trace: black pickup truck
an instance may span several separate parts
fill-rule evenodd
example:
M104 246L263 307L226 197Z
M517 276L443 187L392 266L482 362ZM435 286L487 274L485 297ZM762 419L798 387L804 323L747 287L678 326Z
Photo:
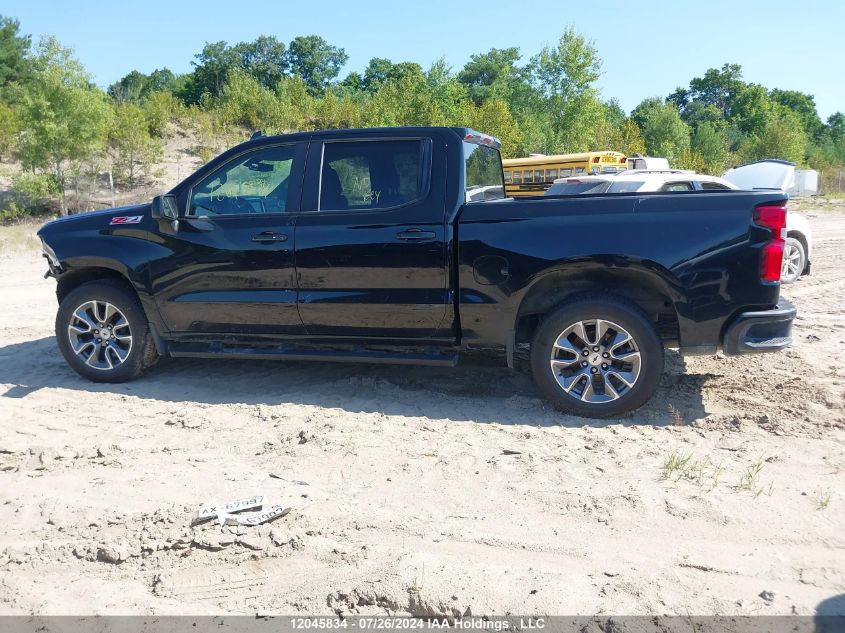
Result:
M160 356L299 359L454 365L462 352L493 351L512 367L523 357L540 391L559 409L587 417L615 417L639 407L652 396L663 370L663 347L677 347L687 353L778 351L790 343L794 307L778 300L786 201L782 193L729 191L576 196L505 199L498 140L464 128L394 128L311 132L251 139L214 159L168 193L147 204L78 215L52 221L38 231L60 301L55 329L59 348L72 369L94 381L125 381L137 376Z

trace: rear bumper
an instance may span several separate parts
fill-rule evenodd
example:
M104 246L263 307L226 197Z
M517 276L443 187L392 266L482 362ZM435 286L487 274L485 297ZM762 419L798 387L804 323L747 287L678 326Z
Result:
M723 336L722 345L725 354L730 355L779 351L789 346L792 342L791 330L793 321L797 313L795 307L788 301L781 299L774 309L741 313L730 323Z

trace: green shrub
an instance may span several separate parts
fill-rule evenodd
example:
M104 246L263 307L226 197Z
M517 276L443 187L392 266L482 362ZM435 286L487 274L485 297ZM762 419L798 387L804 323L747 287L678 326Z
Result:
M18 114L16 110L10 106L0 101L0 159L11 157L14 148L16 136L20 128L20 122Z
M16 202L12 201L4 208L0 212L0 224L9 224L23 219L31 215L27 210L19 206Z
M167 126L170 121L179 117L184 107L180 101L169 92L165 91L158 91L150 94L143 104L143 111L149 130L150 135L154 137L163 138L167 135Z
M233 71L223 88L220 100L220 110L224 120L230 124L244 126L253 130L276 129L282 117L279 101L274 93L260 85L255 78L242 71Z
M51 211L51 203L55 201L60 191L53 175L48 173L19 172L12 177L10 193L7 197L7 202L0 212L0 222L9 223L28 217Z
M15 196L18 200L30 205L37 204L53 198L59 194L59 189L57 184L53 175L48 173L42 172L36 173L24 171L13 176L11 189Z

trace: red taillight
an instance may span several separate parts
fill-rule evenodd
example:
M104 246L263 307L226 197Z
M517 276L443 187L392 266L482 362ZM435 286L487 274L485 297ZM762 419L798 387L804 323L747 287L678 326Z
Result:
M754 213L754 223L769 229L771 233L771 240L761 248L760 278L762 281L773 282L780 281L786 233L786 206L763 205L755 208Z
M756 207L754 213L754 222L772 230L773 237L783 240L785 236L782 235L782 231L786 228L786 206L773 206L766 205Z
M784 244L782 241L774 242L775 241L765 244L761 251L760 278L762 281L775 282L780 281L782 268L784 252Z
M622 157L617 161L621 164L627 163L625 162L627 161L626 157Z

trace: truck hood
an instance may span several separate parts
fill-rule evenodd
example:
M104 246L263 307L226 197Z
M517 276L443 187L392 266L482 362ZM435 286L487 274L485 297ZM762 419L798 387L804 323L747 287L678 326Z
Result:
M787 161L768 159L754 162L730 169L724 173L722 177L743 190L754 190L758 189L787 191L795 186L795 164Z
M150 203L131 205L90 212L85 212L58 218L44 224L38 232L39 237L49 233L67 230L75 230L83 228L90 228L105 227L109 225L112 217L147 215L152 207Z

